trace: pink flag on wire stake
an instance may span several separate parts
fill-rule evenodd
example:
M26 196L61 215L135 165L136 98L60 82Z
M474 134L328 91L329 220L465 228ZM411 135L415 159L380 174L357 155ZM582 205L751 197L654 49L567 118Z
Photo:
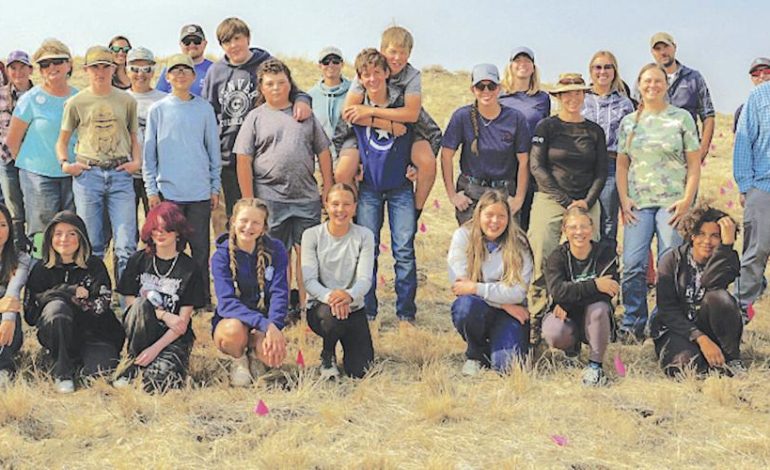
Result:
M620 353L616 353L614 360L614 363L617 374L621 377L625 377L626 375L626 369L624 364L621 358Z
M269 410L267 406L262 399L260 399L254 409L254 413L260 416L266 416L269 412Z
M296 359L296 363L299 367L304 368L305 366L305 361L301 350L299 350Z
M569 441L567 437L566 436L558 435L551 435L550 437L553 442L558 446L563 447L567 445L568 445Z

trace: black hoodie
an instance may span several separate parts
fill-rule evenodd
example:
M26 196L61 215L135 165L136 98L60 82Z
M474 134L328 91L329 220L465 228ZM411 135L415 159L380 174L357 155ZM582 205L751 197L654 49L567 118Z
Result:
M236 65L230 63L229 58L225 56L210 67L206 74L203 85L202 95L214 108L219 128L222 162L223 166L230 166L236 164L232 151L237 135L246 116L255 106L255 101L258 94L257 83L257 70L260 64L273 57L266 51L258 48L250 48L251 56L245 63ZM310 104L311 100L307 94L300 92L297 96L297 100L304 101Z
M75 323L75 330L82 339L106 341L121 349L125 336L122 326L111 309L111 281L107 270L101 259L91 255L91 248L85 225L80 217L69 211L63 211L54 216L45 231L43 247L43 260L35 264L29 276L26 287L24 306L24 319L32 326L36 325L44 306L52 300L63 300L76 310ZM87 257L86 268L81 267L74 263L64 264L59 262L52 268L46 268L48 254L50 249L53 231L57 223L66 223L75 227L86 246ZM78 299L74 296L76 287L85 287L89 293L87 299Z

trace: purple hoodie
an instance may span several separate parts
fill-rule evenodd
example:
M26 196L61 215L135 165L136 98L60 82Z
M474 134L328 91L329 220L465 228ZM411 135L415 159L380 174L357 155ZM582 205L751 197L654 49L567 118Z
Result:
M283 244L263 234L266 249L273 259L266 270L265 279L265 301L267 312L260 311L257 307L260 297L260 291L256 276L256 254L251 254L239 249L234 250L237 268L236 281L240 292L237 294L230 267L228 234L218 237L216 249L211 259L211 270L218 304L212 319L212 333L222 318L235 318L252 328L265 332L271 323L279 329L283 329L288 307L287 254Z

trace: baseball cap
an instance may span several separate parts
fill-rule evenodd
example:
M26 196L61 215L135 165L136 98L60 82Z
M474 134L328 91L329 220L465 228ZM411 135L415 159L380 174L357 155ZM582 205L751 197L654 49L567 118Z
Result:
M196 24L189 24L184 26L183 26L180 32L180 41L186 37L191 36L195 36L205 40L205 35L201 26Z
M166 64L166 70L168 71L172 70L175 66L184 66L188 67L194 71L194 65L191 58L185 54L173 54L168 60Z
M650 40L650 47L653 48L656 44L661 42L666 44L670 46L675 46L675 42L673 37L669 33L663 32L658 32L653 35Z
M342 51L338 48L333 46L324 47L320 52L318 56L318 62L320 62L329 55L333 55L337 56L342 59L343 58Z
M132 48L129 52L127 56L127 63L130 63L134 61L144 60L153 64L156 62L153 54L149 49L142 47Z
M768 58L763 57L759 57L755 59L754 59L751 64L749 69L749 73L753 72L754 70L755 69L762 66L766 67L770 67L770 59ZM8 63L10 63L10 57L9 55L9 59Z
M109 48L101 45L97 45L89 48L86 53L84 65L87 67L100 64L114 65L113 55Z
M26 65L30 66L32 65L29 56L25 51L17 50L12 52L7 56L6 65L10 65L14 62L20 62Z
M482 81L490 81L496 84L500 84L499 74L498 70L496 66L492 64L479 64L473 67L472 74L472 85L476 85L478 83Z
M534 53L529 47L521 46L514 49L511 53L509 57L509 61L513 61L518 55L523 54L527 55L534 63L534 59L535 61Z

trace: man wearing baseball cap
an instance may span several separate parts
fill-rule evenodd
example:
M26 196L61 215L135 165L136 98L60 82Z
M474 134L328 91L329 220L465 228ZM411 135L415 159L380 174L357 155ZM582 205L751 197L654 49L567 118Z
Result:
M204 55L207 44L204 32L200 25L194 24L189 24L182 27L180 34L180 40L179 44L182 53L187 55L191 58L194 65L195 75L195 79L189 91L196 96L201 96L202 88L204 79L209 68L212 64L212 61L206 59ZM168 68L164 68L161 73L155 88L166 93L170 93L172 89L166 77Z
M707 155L713 135L715 123L715 112L708 87L703 77L699 72L680 63L675 57L677 48L674 38L667 32L658 32L651 37L650 42L651 52L655 61L665 69L669 79L668 97L670 104L687 110L691 115L696 123L700 120L701 124L700 135L700 156L703 161ZM635 90L635 98L639 98L638 86Z
M770 80L770 58L762 57L758 57L752 61L749 70L749 76L755 87L766 81ZM733 133L736 133L740 116L744 105L742 103L736 110L734 114Z
M137 136L138 125L136 100L124 91L112 87L111 83L115 68L112 51L103 46L92 46L86 53L84 66L90 84L67 101L64 108L61 129L56 147L57 156L64 172L73 176L73 191L77 213L85 222L94 255L103 257L106 250L105 217L109 217L117 262L117 273L119 277L136 248L136 213L132 174L141 167L141 151ZM75 150L77 160L73 163L67 162L67 144L76 129L78 134Z
M318 66L321 73L321 80L307 92L312 98L313 113L321 123L325 132L330 139L334 136L334 131L340 118L341 110L346 94L350 87L350 81L342 75L342 68L344 63L341 50L336 47L330 46L322 49L318 56ZM336 159L336 151L332 145L332 156Z
M10 150L6 144L6 138L10 125L12 114L20 97L33 86L30 78L33 68L29 57L26 52L18 50L10 53L6 62L6 70L8 77L8 82L0 87L0 186L3 198L12 216L16 247L23 250L25 243L25 225L23 197L20 185L19 173Z

